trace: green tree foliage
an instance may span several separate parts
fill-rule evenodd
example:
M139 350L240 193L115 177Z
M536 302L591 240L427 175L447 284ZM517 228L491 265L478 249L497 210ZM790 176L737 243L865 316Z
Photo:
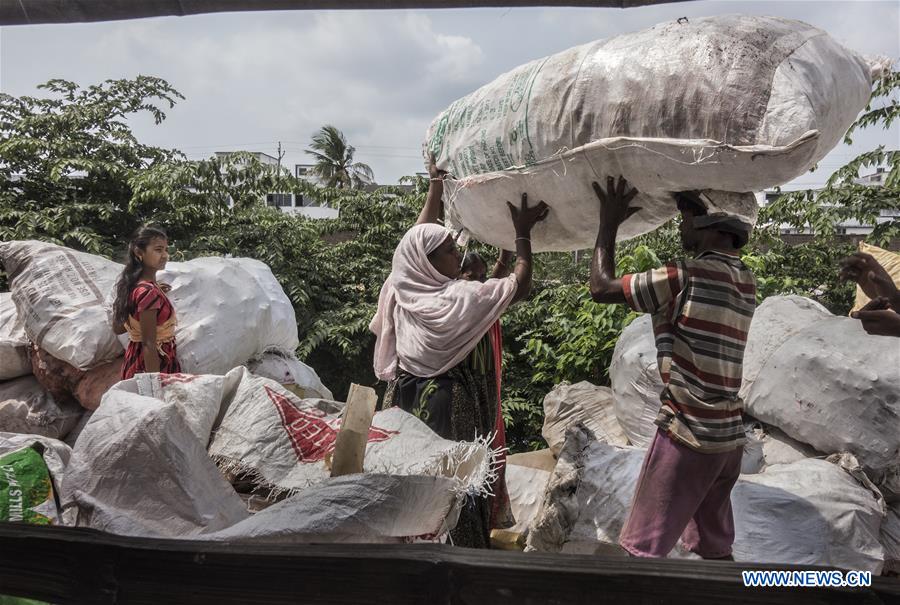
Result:
M366 163L354 162L355 148L347 143L346 139L342 132L332 125L325 125L313 136L309 149L305 152L315 158L315 165L311 172L320 179L323 185L330 188L357 188L365 184L374 182L374 174L372 170Z
M166 117L161 107L171 108L182 96L164 81L157 78L140 76L132 80L109 81L83 89L65 80L52 80L39 87L52 95L46 98L16 97L0 93L0 223L0 239L38 238L96 253L111 254L142 217L129 214L127 202L131 198L130 177L137 171L172 162L181 156L178 152L145 145L136 140L126 120L131 115L148 112L158 124Z
M570 254L538 255L534 294L526 301L512 308L503 319L505 374L504 415L506 420L508 441L517 451L545 447L540 431L543 420L543 396L561 381L577 382L587 380L595 384L609 384L608 370L620 331L637 315L622 305L600 305L593 302L587 283L590 255L585 253L575 258ZM617 269L621 274L643 271L659 266L661 261L651 249L642 244L625 245L618 256ZM570 273L573 277L561 283L555 276Z
M144 146L135 139L126 119L148 111L158 123L166 117L157 106L162 101L170 107L182 96L161 79L141 77L133 80L111 81L83 90L73 83L56 80L42 86L52 95L45 99L0 95L0 240L39 239L119 259L131 233L144 222L161 225L169 233L176 261L203 255L249 256L268 263L296 308L301 343L298 353L311 361L340 397L351 381L375 383L371 368L372 338L367 329L381 286L388 273L394 245L413 222L423 201L422 186L413 195L390 186L373 193L339 188L319 188L258 161L252 154L242 153L188 162L180 152ZM284 192L308 196L342 209L338 220L317 221L286 215L263 204L268 192ZM6 286L0 273L0 289Z

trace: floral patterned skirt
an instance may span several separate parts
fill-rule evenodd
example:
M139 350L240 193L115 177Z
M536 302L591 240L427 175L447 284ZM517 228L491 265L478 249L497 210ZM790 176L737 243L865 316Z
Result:
M424 422L442 438L457 441L469 441L491 434L495 427L497 404L495 379L492 371L484 374L473 371L469 363L463 362L443 375L431 378L420 378L403 372L387 386L383 407L397 406L414 415ZM473 548L489 548L490 541L492 497L469 498L465 504L456 527L450 534L453 544ZM507 498L504 504L507 514L500 516L509 520L503 523L506 528L513 523Z

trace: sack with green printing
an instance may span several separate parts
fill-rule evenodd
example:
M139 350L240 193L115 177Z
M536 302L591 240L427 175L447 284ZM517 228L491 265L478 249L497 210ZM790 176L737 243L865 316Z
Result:
M18 522L39 525L59 524L59 513L50 473L43 457L44 446L39 443L35 444L0 455L0 522Z

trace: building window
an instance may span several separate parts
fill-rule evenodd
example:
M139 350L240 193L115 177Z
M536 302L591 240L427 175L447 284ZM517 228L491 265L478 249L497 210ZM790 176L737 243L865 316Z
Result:
M266 199L267 206L280 207L292 207L292 194L288 193L274 193L272 194L267 194Z

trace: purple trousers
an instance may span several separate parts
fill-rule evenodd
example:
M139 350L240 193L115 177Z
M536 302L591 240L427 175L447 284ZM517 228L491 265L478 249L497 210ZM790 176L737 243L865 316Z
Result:
M732 451L721 453L702 453L675 442L660 428L654 437L643 463L629 514L619 538L619 544L632 555L642 557L665 557L675 546L679 538L687 549L705 558L719 558L731 555L734 538L734 524L730 497L731 491L740 473L743 449L739 447Z

